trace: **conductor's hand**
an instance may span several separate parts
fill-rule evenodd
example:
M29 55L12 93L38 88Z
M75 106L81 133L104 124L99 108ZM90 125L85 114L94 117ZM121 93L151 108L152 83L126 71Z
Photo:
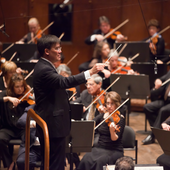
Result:
M156 79L155 84L155 89L157 89L161 87L162 83L163 82L159 79Z
M90 70L89 69L90 75L97 74L98 72L103 70L105 66L105 64L103 63L99 63L95 64Z

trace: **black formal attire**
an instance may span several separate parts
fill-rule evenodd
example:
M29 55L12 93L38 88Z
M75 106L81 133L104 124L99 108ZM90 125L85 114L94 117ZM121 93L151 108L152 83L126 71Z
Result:
M120 120L117 125L120 127L120 131L116 133L118 135L118 139L116 141L112 141L108 124L105 122L101 125L98 128L98 133L100 134L99 139L97 145L95 145L90 153L86 153L80 162L79 166L78 166L77 170L103 170L103 166L107 164L115 164L116 160L123 156L124 155L123 152L122 135L124 130L125 123L125 119L121 117ZM104 120L103 118L104 114L101 114L94 118L95 122L96 120L96 125L100 123L100 122Z
M0 154L2 158L4 167L9 167L12 162L12 156L9 152L8 145L10 140L13 139L21 139L24 133L24 130L17 127L17 125L16 125L18 120L24 112L24 109L30 105L26 103L28 102L21 102L18 106L14 108L12 107L12 103L8 102L4 102L2 98L6 96L6 91L4 91L0 93L0 106L1 122L2 127L0 130Z
M104 35L100 29L95 30L93 33L91 33L93 34L91 35L85 39L85 43L89 45L94 44L96 45L97 41L96 39L93 41L91 41L91 36L94 35L99 34L103 35L104 37ZM108 38L104 40L109 44L111 49L113 48L113 44L115 43L115 40L110 38Z
M157 163L164 167L164 170L169 170L170 168L170 156L165 154L163 154L159 156L156 161ZM163 122L165 123L169 125L170 125L170 118L169 118Z
M6 89L4 84L3 77L4 76L0 76L0 90L5 90Z
M20 40L18 41L21 41L25 43L27 43L32 39L33 35L33 34L34 33L30 32L27 34ZM32 41L31 43L33 43Z
M35 144L36 140L35 131L36 133L36 128L30 128L30 144L29 161L30 169L34 169L34 168L36 164L36 162L41 161L40 149L40 145ZM22 138L22 142L19 149L18 156L16 161L18 170L24 170L25 166L25 135L24 133L24 138ZM19 119L17 123L17 126L21 128L25 131L25 129L27 114L28 110L32 108L33 110L35 105L32 105L26 108L24 113Z
M84 72L77 75L68 77L64 77L58 74L55 68L52 63L47 60L41 57L34 69L33 78L33 85L35 94L35 98L36 102L35 111L47 124L49 132L50 144L50 170L63 170L65 163L65 138L68 134L69 136L71 121L70 117L71 112L67 93L65 89L87 82L86 81ZM37 133L40 140L42 156L44 156L44 143L43 136L41 128L37 124Z
M166 100L164 99L165 95L165 93L167 89L170 84L170 83L168 83L163 86L162 86L158 89L154 90L153 88L151 91L151 98L152 102L144 105L144 113L145 113L150 125L151 126L159 128L161 127L161 123L167 118L170 116L170 96L168 96ZM161 81L163 82L170 78L170 71L168 71L168 73L160 78Z

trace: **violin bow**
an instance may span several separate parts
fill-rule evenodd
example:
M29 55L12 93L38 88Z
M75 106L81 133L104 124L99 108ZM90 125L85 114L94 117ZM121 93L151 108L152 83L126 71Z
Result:
M163 86L169 82L170 80L170 78L168 79L163 83L162 84L161 86Z
M117 30L128 22L129 22L129 19L127 19L119 25L111 31L104 36L104 40L105 39L111 35Z
M12 43L12 44L2 51L1 54L5 53L5 52L11 48L13 46L14 46L15 43Z
M71 100L77 93L76 91L69 99L70 102Z
M29 44L35 40L35 38L36 38L45 31L52 25L54 24L54 21L52 22L48 25L39 33L28 42L28 44Z
M117 49L113 52L113 54L116 53L116 52L120 47L122 44L120 44ZM106 60L105 64L108 62L113 55L111 56Z
M109 118L117 111L120 109L118 108L120 108L130 99L128 98L119 106L110 114L101 122L93 129L95 130L104 122Z
M21 103L22 99L23 99L33 90L33 86L23 97L19 100Z
M121 49L118 54L120 57L120 55L126 47L127 45L127 43L125 43Z
M0 27L1 30L4 26L4 25L3 23Z
M25 78L25 80L34 72L34 68Z
M116 80L109 85L110 86L106 88L108 89L105 89L93 102L85 109L85 111L94 103L104 94L107 90L120 79L120 75Z
M9 61L13 61L12 60L15 56L17 54L17 50L11 57L9 60Z
M66 64L68 67L68 63L69 65L71 61L76 58L79 53L78 51Z
M65 33L64 32L60 35L59 39L61 40Z
M157 32L159 33L146 40L146 42L147 42L151 41L154 37L161 34L170 28L170 26L168 26L162 30L159 32Z

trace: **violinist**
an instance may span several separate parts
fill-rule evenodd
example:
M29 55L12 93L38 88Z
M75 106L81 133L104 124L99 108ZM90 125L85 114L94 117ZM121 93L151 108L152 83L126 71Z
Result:
M130 65L131 67L131 63L127 61L126 57L119 57L119 53L118 55L117 51L111 50L109 54L109 63L108 68L112 74L118 74L116 73L123 74L134 74L134 72L131 68Z
M92 103L93 99L101 93L102 89L101 90L102 83L102 79L98 74L94 74L94 76L93 74L89 80L88 78L86 85L87 89L86 89L79 95L81 96L77 98L74 102L75 103L80 103L84 104L84 108L83 109L84 111L83 116L84 120L92 120L92 118L93 118L99 114L99 113L95 106L94 105L90 107L87 111L85 111L88 106Z
M98 127L97 131L100 135L99 134L99 139L97 145L95 145L90 153L86 153L80 162L79 166L78 166L77 170L103 170L103 166L107 164L115 164L116 160L123 156L123 152L122 135L124 130L125 124L125 120L124 118L119 111L116 111L112 116L112 120L115 121L115 125L111 120L110 122L110 119L104 122ZM98 110L102 113L95 117L94 120L95 121L97 126L101 121L102 121L110 114L120 105L121 99L120 95L117 93L112 91L108 93L107 93L104 100L104 106L99 106Z
M30 31L29 33L25 35L22 39L15 43L22 44L27 43L32 39L38 34L40 33L40 35L30 43L34 43L37 44L37 39L41 38L42 35L41 34L42 29L41 31L40 26L37 18L30 18L28 22L29 31Z
M126 39L121 33L117 31L114 34L113 32L113 36L106 38L108 39L104 40L104 35L105 35L111 31L112 30L111 28L109 19L105 16L101 16L100 18L99 16L99 29L95 30L92 35L91 35L85 39L85 43L89 45L91 44L95 44L100 41L105 41L109 43L107 44L109 44L112 49L113 47L113 43L114 45L115 41L120 42L125 40Z
M13 170L15 165L15 164L12 160L12 155L9 153L8 144L11 139L21 139L22 136L24 132L24 130L17 127L17 122L20 117L24 112L25 108L29 106L29 104L25 101L20 103L19 96L20 98L27 89L28 91L28 87L25 80L24 81L24 77L20 74L15 73L11 78L8 85L7 90L4 91L0 93L0 112L1 120L0 139L0 154L2 158L4 167L9 169L7 170Z
M158 31L160 30L160 26L159 22L155 19L151 19L148 23L148 29L150 37L155 37L150 41L149 45L150 51L150 60L153 61L154 61L156 56L157 60L157 63L160 64L164 62L165 61L166 63L169 59L169 55L167 60L166 56L164 56L165 44L163 37L160 35L158 35Z
M20 69L22 68L17 68L17 66L14 62L10 61L7 61L3 64L2 69L2 75L0 77L0 91L5 90L7 87L9 83L10 79L14 73L22 74L21 73L25 70Z

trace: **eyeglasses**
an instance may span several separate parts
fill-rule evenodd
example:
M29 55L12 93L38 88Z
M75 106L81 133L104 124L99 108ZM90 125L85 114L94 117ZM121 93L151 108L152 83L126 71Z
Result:
M93 83L87 83L85 84L86 88L88 86L93 86L95 84Z
M56 49L57 51L61 51L62 47L56 47Z
M115 104L116 103L112 103L106 102L106 105L109 106L114 106Z

